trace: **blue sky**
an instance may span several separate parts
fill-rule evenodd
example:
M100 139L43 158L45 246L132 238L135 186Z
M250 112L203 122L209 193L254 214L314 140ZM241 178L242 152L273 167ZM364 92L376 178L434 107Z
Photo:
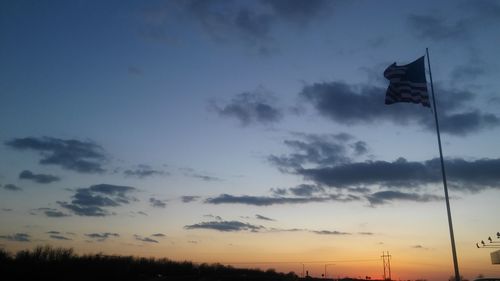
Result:
M382 74L387 65L408 63L425 54L425 47L429 48L441 122L444 152L447 162L459 258L469 279L481 274L499 274L497 266L490 265L488 249L476 249L475 243L496 233L500 179L498 74L500 5L494 1L404 1L192 1L1 1L0 6L0 97L0 194L0 245L13 251L44 243L72 247L79 251L161 256L199 261L240 262L291 261L281 269L299 271L296 262L307 260L345 260L366 257L377 259L382 251L392 251L399 278L447 278L452 271L443 195L436 159L438 152L431 110L415 104L383 105L387 83ZM381 266L378 262L366 265L363 273L355 265L336 268L341 275L380 277ZM311 271L318 275L323 265L311 265Z

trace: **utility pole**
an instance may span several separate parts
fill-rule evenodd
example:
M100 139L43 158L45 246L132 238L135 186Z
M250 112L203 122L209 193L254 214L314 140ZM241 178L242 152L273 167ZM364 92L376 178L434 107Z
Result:
M333 263L329 263L331 264L325 264L324 267L324 277L326 280L327 276L327 266L334 265L336 264ZM332 278L333 280L333 276L332 274Z
M383 276L384 280L388 280L388 281L392 280L391 273L390 260L392 256L391 256L388 251L386 255L384 251L382 256L381 256L383 260Z

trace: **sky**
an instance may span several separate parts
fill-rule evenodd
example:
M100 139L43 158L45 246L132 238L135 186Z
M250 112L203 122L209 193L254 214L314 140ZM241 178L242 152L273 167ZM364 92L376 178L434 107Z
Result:
M308 271L312 276L341 276L383 278L382 252L390 252L392 279L446 280L454 273L433 111L416 103L383 104L388 83L382 73L391 63L408 64L429 52L441 132L460 270L463 277L500 276L500 266L490 264L490 248L478 249L475 244L500 231L498 223L500 184L500 114L499 47L500 3L496 1L311 1L257 0L111 1L0 1L0 246L12 252L45 244L74 248L76 252L147 256L296 272Z

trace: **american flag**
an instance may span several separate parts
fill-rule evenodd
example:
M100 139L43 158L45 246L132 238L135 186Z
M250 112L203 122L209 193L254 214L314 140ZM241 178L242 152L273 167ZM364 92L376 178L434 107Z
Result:
M385 104L391 104L399 102L406 102L419 104L419 103L426 107L430 107L429 98L425 74L424 56L423 56L409 64L397 66L395 62L384 71L384 77L388 79L390 82L386 93Z

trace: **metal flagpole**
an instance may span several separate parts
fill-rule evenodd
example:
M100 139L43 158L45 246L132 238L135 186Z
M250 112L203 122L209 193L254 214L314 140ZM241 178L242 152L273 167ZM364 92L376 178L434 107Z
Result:
M453 228L449 199L445 169L442 150L438 119L434 92L430 61L428 48L426 48L426 52L428 64L430 80L432 97L434 113L439 148L441 167L443 182L445 197L447 212L449 228L451 243L453 260L454 264L455 277L455 281L460 281L460 277L457 257L455 243Z

